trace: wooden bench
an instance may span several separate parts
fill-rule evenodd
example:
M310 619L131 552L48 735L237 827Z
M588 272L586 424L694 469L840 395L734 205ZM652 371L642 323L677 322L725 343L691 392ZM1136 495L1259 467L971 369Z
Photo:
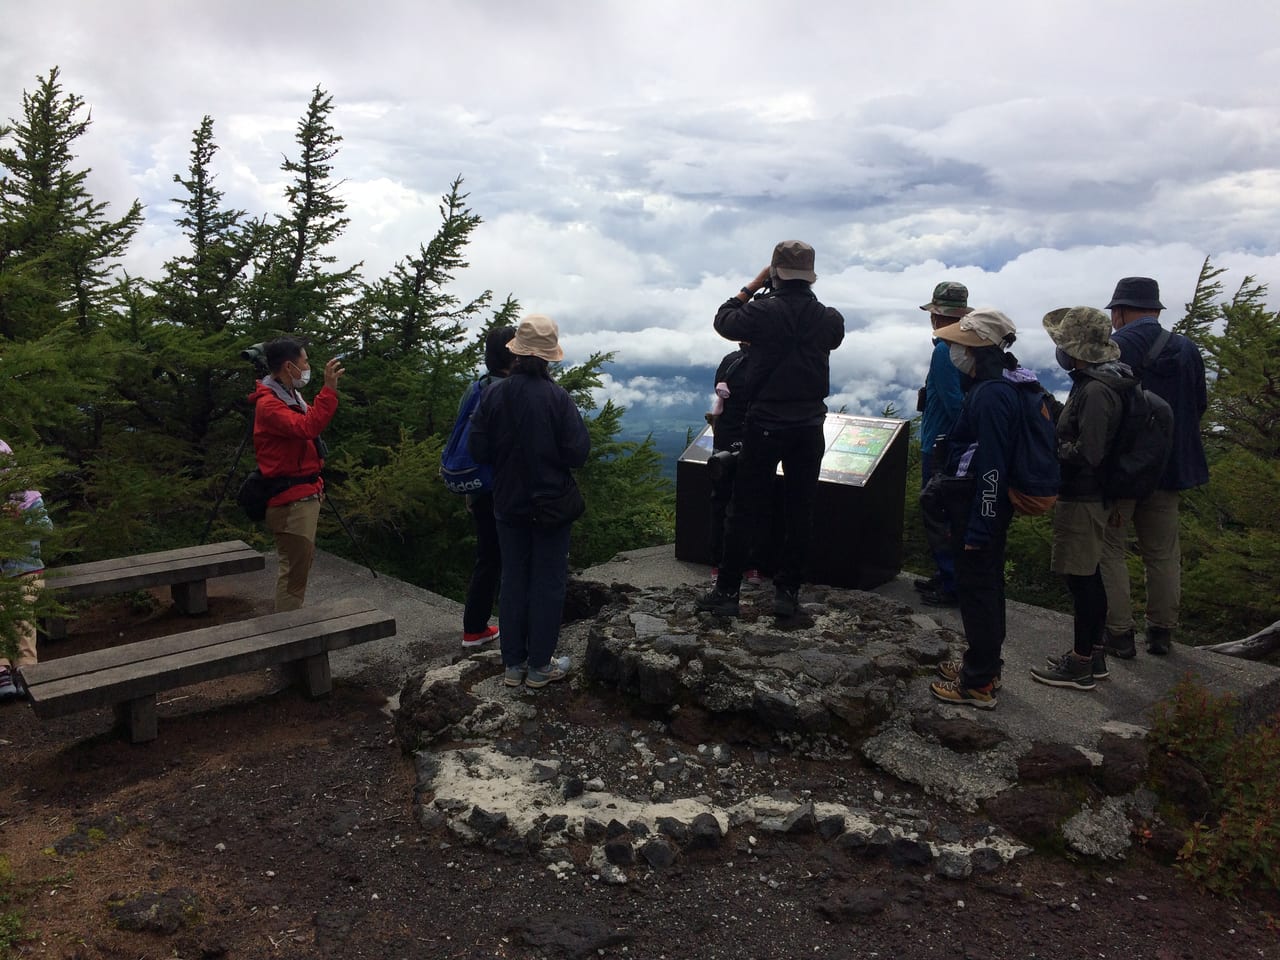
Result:
M59 599L66 601L81 600L158 586L169 586L176 609L186 614L195 615L207 613L207 580L214 577L261 570L266 566L264 556L242 541L236 540L48 569L44 573L47 588L54 591ZM66 620L47 617L41 624L44 637L56 640L66 637Z
M308 697L329 694L332 686L328 655L330 651L396 634L396 620L359 599L344 599L241 621L60 658L21 668L33 709L40 718L53 718L88 709L115 707L117 724L134 744L157 737L156 694L169 689L281 664L297 664L298 679Z

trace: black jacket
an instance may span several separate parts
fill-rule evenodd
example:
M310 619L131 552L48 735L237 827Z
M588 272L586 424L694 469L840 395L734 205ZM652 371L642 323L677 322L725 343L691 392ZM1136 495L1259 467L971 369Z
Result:
M751 367L750 347L737 350L725 355L718 366L714 380L715 385L723 382L727 384L731 395L723 400L723 410L716 420L713 436L713 448L717 450L727 450L742 442L747 411L750 405Z
M590 437L581 415L566 391L551 380L516 373L487 387L473 416L467 448L477 462L494 464L494 514L498 520L517 522L531 518L533 494L553 496L564 492L571 481L570 469L584 465L590 449Z
M806 282L786 281L771 294L744 302L733 296L720 307L714 321L715 330L726 339L751 343L752 397L746 424L768 430L823 424L827 410L825 399L829 393L829 353L840 345L844 336L844 320L839 312L819 302Z

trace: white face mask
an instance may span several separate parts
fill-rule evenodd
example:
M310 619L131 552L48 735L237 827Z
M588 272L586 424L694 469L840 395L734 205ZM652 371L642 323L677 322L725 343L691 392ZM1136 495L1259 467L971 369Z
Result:
M300 369L299 375L294 380L293 385L295 389L301 387L308 385L311 373L310 368L304 370Z
M950 359L954 366L963 373L969 376L974 374L976 367L976 362L968 348L962 345L951 343L950 348Z

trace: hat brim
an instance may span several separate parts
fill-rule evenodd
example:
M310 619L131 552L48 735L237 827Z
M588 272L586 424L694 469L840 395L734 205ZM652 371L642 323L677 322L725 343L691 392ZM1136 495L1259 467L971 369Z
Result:
M1136 301L1123 298L1111 300L1104 309L1111 309L1119 307L1126 307L1136 309L1145 309L1162 310L1166 309L1163 304L1158 301Z
M957 318L962 318L972 311L972 307L944 306L932 302L920 306L919 309L938 315Z
M974 331L962 329L958 322L938 328L933 331L933 337L957 344L972 347L979 347L996 346L992 342L982 337Z
M816 282L816 273L811 270L803 270L781 267L774 267L773 269L779 280L802 280L809 283Z
M513 354L519 356L534 356L550 362L556 362L562 360L564 355L563 349L557 343L553 351L542 347L526 343L521 343L518 334L517 337L510 341L507 346L508 350Z
M1071 357L1086 363L1096 364L1109 362L1117 360L1121 354L1119 346L1111 341L1104 345L1094 344L1073 345L1072 350L1064 346L1059 347Z

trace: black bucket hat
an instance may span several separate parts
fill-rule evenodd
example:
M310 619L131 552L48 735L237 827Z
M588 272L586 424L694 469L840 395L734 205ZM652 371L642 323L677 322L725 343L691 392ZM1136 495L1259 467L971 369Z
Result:
M1144 277L1127 277L1118 281L1112 298L1105 309L1120 307L1129 307L1142 309L1165 310L1164 306L1159 299L1159 286L1155 279Z

